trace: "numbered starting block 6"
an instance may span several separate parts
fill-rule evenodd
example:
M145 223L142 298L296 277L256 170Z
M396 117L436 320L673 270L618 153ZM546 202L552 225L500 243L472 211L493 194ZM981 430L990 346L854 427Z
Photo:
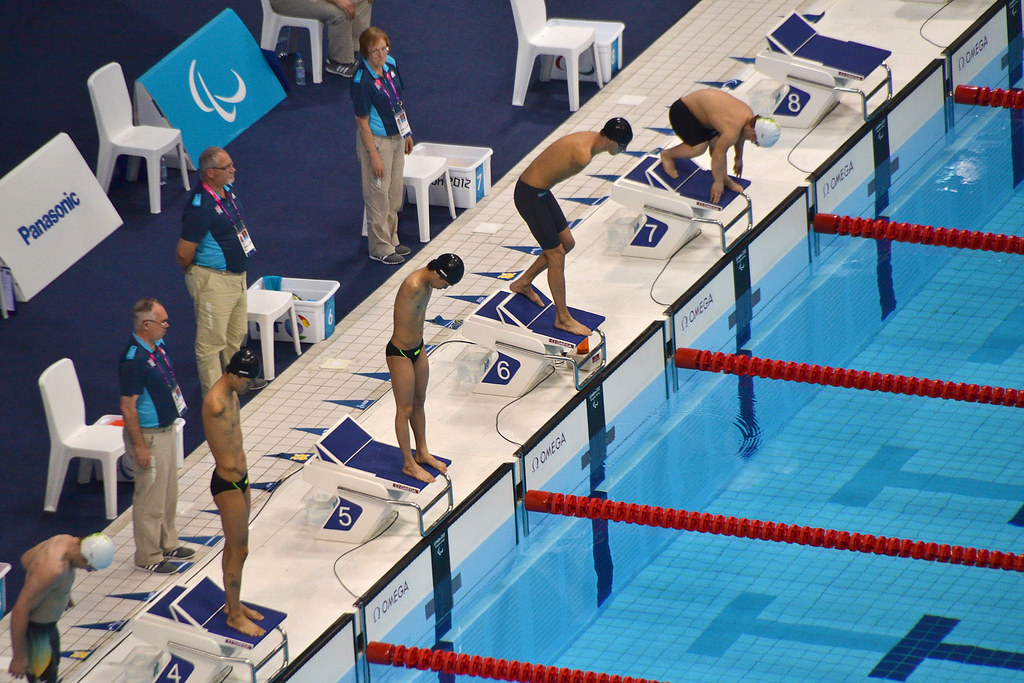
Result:
M132 633L162 651L156 682L207 683L222 681L231 676L230 680L249 680L254 683L271 680L289 664L288 637L281 627L287 614L263 606L247 603L265 617L259 624L267 631L263 636L254 637L245 635L227 626L224 591L206 576L192 588L176 585L158 597L147 609L132 620ZM266 673L263 668L281 652L283 660L279 667ZM279 641L271 636L276 631Z
M543 306L539 307L525 296L507 291L500 291L491 295L464 321L461 331L466 339L494 351L496 358L474 390L479 393L506 396L520 396L537 384L555 363L573 367L575 387L578 391L606 361L605 336L598 326L606 320L603 316L569 307L572 316L599 336L600 342L591 348L588 338L556 328L554 304L538 290ZM581 381L581 370L588 372ZM586 341L588 349L581 348Z
M883 88L887 89L886 101L892 97L892 74L885 61L891 55L890 51L860 43L835 39L818 34L814 27L799 14L794 12L781 22L766 36L767 46L755 57L755 67L759 72L785 84L780 100L771 115L783 126L799 128L811 128L836 105L840 93L856 94L860 98L863 120L868 121L868 100ZM882 81L867 93L862 89L864 80L881 67L885 71Z
M699 224L715 225L719 228L723 252L728 251L726 232L745 217L747 224L745 230L750 230L753 224L752 207L748 195L725 189L717 204L709 200L713 177L711 171L702 168L690 159L678 159L675 164L679 176L671 179L661 165L660 156L657 151L642 158L636 166L613 184L611 199L629 208L644 212L644 217L632 239L622 252L626 255L653 258L668 258L679 248L700 234ZM744 190L751 184L749 180L733 178Z
M436 478L434 484L422 482L402 473L403 457L398 447L376 441L350 416L346 416L323 435L316 445L318 457L311 458L304 465L303 478L316 488L337 497L315 537L324 539L359 543L373 537L389 525L398 515L397 507L404 506L416 510L420 534L424 537L453 510L452 482L449 475L425 466L426 470ZM428 526L423 515L447 497L447 509ZM428 488L438 490L422 506L419 500ZM450 460L434 455L447 466Z

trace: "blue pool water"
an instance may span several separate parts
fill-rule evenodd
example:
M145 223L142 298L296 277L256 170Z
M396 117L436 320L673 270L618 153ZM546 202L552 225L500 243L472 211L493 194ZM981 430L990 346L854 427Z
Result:
M451 636L456 651L670 681L913 680L943 681L1024 680L1024 576L1011 572L531 514L531 533L485 582L457 599ZM582 477L573 493L691 510L1014 552L1024 552L1024 410L1018 409L683 371L668 382L658 380L637 400L617 431L600 481ZM756 308L748 350L756 356L1024 389L1023 257L892 243L887 250L872 240L822 236L820 258L788 292ZM1024 191L1015 192L1005 166L1009 113L969 113L889 207L894 220L1023 235ZM437 680L437 676L374 668L373 680Z

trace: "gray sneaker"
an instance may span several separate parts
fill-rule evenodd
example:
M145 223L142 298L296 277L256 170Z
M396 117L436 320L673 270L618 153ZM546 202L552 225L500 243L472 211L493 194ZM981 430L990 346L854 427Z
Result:
M328 59L324 68L328 73L348 78L352 78L358 70L358 66L355 62L345 63L339 63Z
M395 247L395 253L402 257L406 256L410 254L412 250L408 247L400 244Z
M388 265L397 265L403 263L405 260L405 258L397 253L393 253L383 257L378 257L370 256L371 259L379 261Z
M141 565L137 565L138 568L151 573L160 574L169 574L177 572L179 566L175 563L170 561L165 560L161 562L143 566Z

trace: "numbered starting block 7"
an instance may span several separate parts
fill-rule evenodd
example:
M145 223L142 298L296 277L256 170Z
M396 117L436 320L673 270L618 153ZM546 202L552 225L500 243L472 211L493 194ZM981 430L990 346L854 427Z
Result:
M254 683L271 680L289 664L288 638L281 626L287 614L263 606L247 603L265 617L259 624L267 632L262 636L247 636L227 626L224 591L209 578L205 577L191 589L177 584L158 597L147 609L132 620L132 633L161 650L156 681L173 681L177 683L207 683L223 681L230 676L230 680L248 680ZM268 672L262 670L281 652L283 660L278 668Z
M337 497L315 537L324 539L359 543L375 536L394 521L401 506L415 509L421 535L425 536L453 510L452 482L449 475L425 466L426 470L436 478L434 483L421 482L402 472L403 458L398 447L376 441L350 416L346 416L323 435L317 443L317 456L305 462L303 479L318 489ZM447 497L447 509L428 526L424 520L424 515ZM426 489L438 489L423 506L418 499L430 494ZM450 460L434 455L447 466Z
M679 159L674 163L679 176L673 179L664 171L657 151L642 158L636 166L612 185L612 200L644 214L642 221L637 220L637 230L623 251L623 255L665 259L700 233L700 223L719 227L723 252L728 251L726 232L745 217L747 221L745 231L749 231L753 224L752 207L748 195L725 189L718 203L712 203L709 198L713 179L711 171L702 168L690 159ZM745 189L751 184L749 180L736 177L732 179Z
M603 316L569 307L572 317L593 331L601 341L591 348L587 337L570 333L555 327L555 308L550 299L538 291L543 304L539 307L523 295L500 290L491 295L464 321L461 331L465 338L493 351L495 358L474 390L479 393L506 396L521 396L546 376L548 369L557 364L572 366L575 386L579 391L589 378L606 363L606 338L598 326L606 320ZM584 341L590 348L582 349Z
M778 103L771 115L783 126L799 128L811 128L835 106L841 93L855 94L860 98L863 120L868 121L868 100L883 88L887 89L886 101L892 97L892 73L884 61L891 55L890 51L860 43L835 39L818 34L813 26L799 14L794 12L780 23L766 36L767 46L755 57L755 68L761 73L784 84ZM884 69L884 78L872 90L864 92L862 83L879 68Z

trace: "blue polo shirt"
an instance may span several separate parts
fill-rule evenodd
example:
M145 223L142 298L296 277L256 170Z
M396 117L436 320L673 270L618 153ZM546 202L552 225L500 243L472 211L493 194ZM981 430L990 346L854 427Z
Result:
M394 112L401 107L403 84L394 60L390 55L386 58L382 74L377 75L363 57L361 64L350 85L350 92L356 117L369 116L370 131L375 135L384 136L400 135L395 119Z
M118 369L120 396L138 396L136 406L141 427L147 428L168 427L179 417L172 393L172 389L177 383L170 361L163 349L164 341L159 339L153 349L134 334L121 356Z
M229 186L224 186L226 197L217 201L201 183L185 206L182 219L183 225L181 239L198 244L193 264L217 270L241 273L248 271L250 257L245 254L238 237L238 231L244 224L241 202Z

